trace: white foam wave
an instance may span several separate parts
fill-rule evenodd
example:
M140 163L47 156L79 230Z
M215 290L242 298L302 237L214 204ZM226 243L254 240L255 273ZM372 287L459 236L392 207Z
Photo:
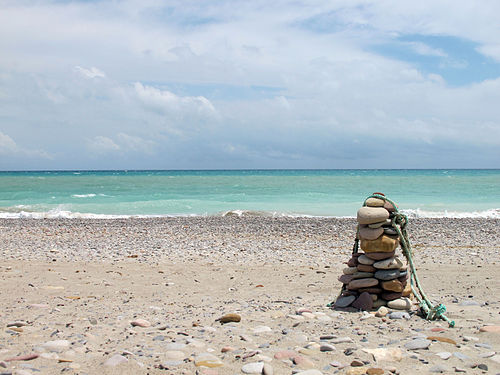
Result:
M85 198L94 197L97 195L93 193L89 193L91 194L73 194L72 197L75 198Z
M497 219L500 218L500 209L491 209L480 211L469 212L447 211L448 210L440 211L431 211L416 209L400 210L410 218L493 218Z

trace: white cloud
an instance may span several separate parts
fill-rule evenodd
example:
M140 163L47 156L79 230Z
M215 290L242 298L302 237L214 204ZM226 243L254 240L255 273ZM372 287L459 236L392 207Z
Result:
M30 149L25 148L18 145L11 137L4 133L0 132L0 155L4 155L8 157L38 158L49 159L54 158L50 154L42 150Z
M150 140L146 140L142 138L137 136L133 136L123 133L119 133L117 136L120 147L123 150L138 152L146 154L153 154L155 149L157 145L154 141Z
M92 78L90 79L97 78L105 78L106 76L104 72L95 67L92 67L89 69L84 68L79 66L75 66L75 71L87 78Z
M87 147L93 152L97 154L104 154L116 152L121 149L112 139L104 136L97 136L92 139L87 141Z
M0 132L0 154L9 155L7 154L15 153L19 151L19 149L17 145L13 139L7 135Z
M404 43L406 44L417 53L421 55L430 56L444 57L448 56L443 50L431 47L424 43L416 42L407 42L409 43Z

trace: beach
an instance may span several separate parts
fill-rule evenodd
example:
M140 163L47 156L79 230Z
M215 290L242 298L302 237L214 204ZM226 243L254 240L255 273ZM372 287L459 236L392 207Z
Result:
M474 374L500 372L500 333L480 331L484 326L500 326L499 237L500 219L412 219L408 227L418 274L426 293L432 301L446 304L448 317L457 323L452 329L443 321L426 321L413 312L405 319L394 319L352 309L335 310L326 306L338 296L342 284L337 281L352 251L356 225L353 219L210 216L112 220L0 219L1 283L1 313L0 364L2 373L23 374L73 373L78 374L220 374L257 373L291 374L306 370L308 374L359 374L368 373L463 372ZM217 320L229 313L237 314L242 321L222 324ZM411 349L411 343L429 338L427 349ZM381 359L368 350L377 348L385 350L387 358Z

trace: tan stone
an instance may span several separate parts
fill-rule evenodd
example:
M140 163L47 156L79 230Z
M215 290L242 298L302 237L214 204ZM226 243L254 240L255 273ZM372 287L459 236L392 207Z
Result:
M384 207L385 201L382 199L371 197L372 198L368 198L365 202L366 206L371 207Z
M403 287L402 283L398 280L396 279L392 279L394 280L387 281L383 281L381 284L383 289L386 290L396 292L401 292L403 291Z
M361 249L365 251L365 253L376 252L392 252L397 248L398 244L398 240L394 238L390 237L386 235L383 235L375 240L361 240L360 243Z
M358 271L363 272L372 272L370 273L376 272L376 268L370 265L358 264L357 267Z
M370 240L374 240L381 236L384 232L384 229L380 227L378 228L370 228L366 226L360 226L358 232L360 240L361 239Z
M402 292L402 296L405 297L409 297L412 293L411 286L412 285L408 282L405 286Z
M389 218L389 212L385 208L379 207L361 207L357 213L357 220L359 224L371 224L380 222L385 220Z
M362 278L364 279L360 279L352 280L348 285L348 289L353 290L361 288L365 288L370 287L377 285L378 285L378 280L374 278Z

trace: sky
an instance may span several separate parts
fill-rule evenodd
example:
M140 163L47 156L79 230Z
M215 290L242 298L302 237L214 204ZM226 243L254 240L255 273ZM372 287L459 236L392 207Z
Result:
M211 0L48 1L0 0L0 170L111 169L384 168L500 168L500 2L493 0L477 1L323 0Z

